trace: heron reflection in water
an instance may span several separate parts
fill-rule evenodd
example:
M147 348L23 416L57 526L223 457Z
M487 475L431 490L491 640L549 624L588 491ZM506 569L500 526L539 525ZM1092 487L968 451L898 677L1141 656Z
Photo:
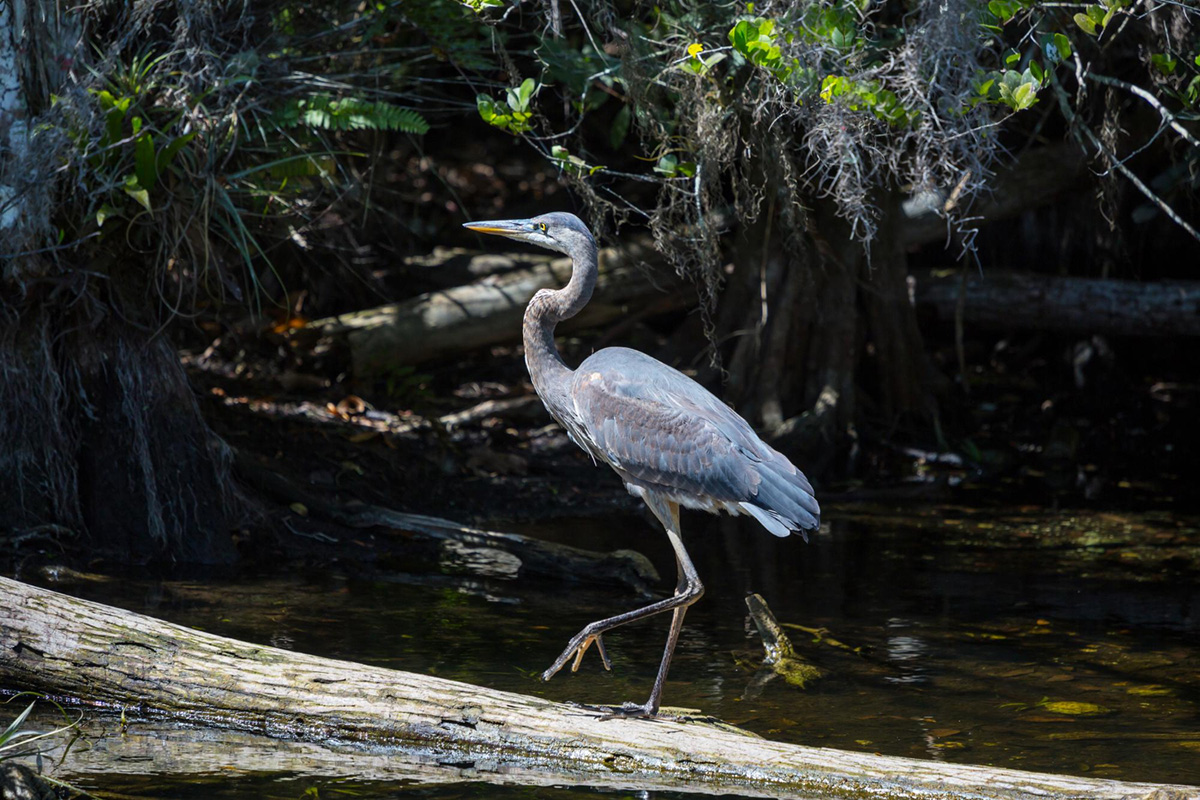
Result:
M579 632L542 676L547 681L573 658L573 672L590 646L595 645L606 669L612 669L601 637L616 626L669 611L672 619L663 657L649 698L644 705L626 703L622 713L650 716L657 715L672 656L687 608L701 598L704 589L680 536L679 507L750 515L776 537L818 528L820 511L809 481L787 458L761 440L747 422L693 379L647 355L621 346L602 349L585 359L575 371L566 366L554 342L555 325L578 314L590 300L597 277L597 246L588 228L574 214L555 212L527 219L468 223L463 227L528 243L569 255L574 263L571 279L563 290L539 289L526 308L523 325L526 364L536 391L553 418L564 427L575 444L616 471L632 494L641 498L663 525L676 555L678 578L674 595L642 608L593 622Z

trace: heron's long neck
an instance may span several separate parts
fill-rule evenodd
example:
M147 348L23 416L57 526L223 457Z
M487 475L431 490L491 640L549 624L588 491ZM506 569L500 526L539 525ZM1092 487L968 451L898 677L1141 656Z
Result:
M597 277L597 250L593 241L582 242L569 252L573 262L572 277L565 288L555 291L540 290L529 303L524 316L523 331L526 364L536 391L553 415L560 418L572 408L569 393L573 372L564 362L555 344L554 333L557 324L578 314L590 300Z

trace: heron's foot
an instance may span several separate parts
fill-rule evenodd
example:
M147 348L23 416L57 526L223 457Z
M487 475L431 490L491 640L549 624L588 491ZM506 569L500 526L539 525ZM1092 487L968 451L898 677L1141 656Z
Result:
M548 680L565 666L574 655L574 660L571 667L572 672L577 672L584 655L591 646L595 644L605 669L611 671L612 666L604 645L601 632L591 632L588 628L584 628L581 632L571 639L567 647L553 664L542 675L543 680Z

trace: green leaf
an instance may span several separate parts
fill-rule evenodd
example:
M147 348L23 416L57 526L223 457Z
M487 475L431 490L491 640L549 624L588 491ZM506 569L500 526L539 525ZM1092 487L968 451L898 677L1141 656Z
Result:
M1014 91L1013 96L1015 103L1015 109L1019 111L1029 107L1036 101L1036 92L1032 83L1024 83Z
M1183 93L1183 100L1189 107L1194 106L1200 98L1200 76L1195 76L1189 83Z
M114 216L117 212L113 207L108 204L103 204L96 212L95 216L96 222L98 227L102 227L104 223L110 216Z
M1044 84L1044 72L1036 60L1031 60L1029 67L1029 71L1032 77L1037 83L1039 87Z
M148 131L135 140L135 170L140 186L147 191L153 190L157 180L158 174L155 149L151 132Z
M1097 35L1096 30L1096 22L1086 15L1081 13L1076 13L1072 18L1081 30L1093 37Z
M21 727L35 706L36 702L35 700L20 714L16 718L0 735L0 744L3 744L19 735Z
M479 94L477 97L477 108L482 119L486 122L493 124L498 115L495 104L491 98L485 94Z
M126 177L123 187L124 192L134 199L149 212L153 212L149 197L147 190L140 185L136 175L131 175Z
M666 177L673 177L677 174L678 159L674 154L667 154L660 158L653 170L655 172Z
M1072 51L1072 46L1068 37L1061 33L1055 33L1053 37L1053 41L1059 56L1063 60L1070 58Z
M624 105L617 113L614 117L609 134L609 141L610 145L614 150L619 148L624 141L629 131L631 115L630 109L628 105Z
M1006 65L1011 66L1019 62L1021 57L1019 52L1011 51L1005 55L1004 61Z
M171 164L182 148L195 138L197 132L190 132L174 139L164 148L158 153L156 164L157 175L161 175Z
M1151 54L1150 59L1153 66L1161 73L1165 75L1169 75L1174 73L1177 65L1177 60L1168 54Z
M514 111L523 112L528 109L529 102L536 88L536 82L531 78L526 78L518 88L507 90L507 102L510 108Z

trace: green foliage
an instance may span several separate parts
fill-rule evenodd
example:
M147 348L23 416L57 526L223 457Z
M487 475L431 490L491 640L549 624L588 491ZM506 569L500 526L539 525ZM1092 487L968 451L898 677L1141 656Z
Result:
M1001 24L1005 24L1014 18L1022 11L1031 8L1034 4L1032 0L990 0L987 5L988 10Z
M81 718L71 722L66 712L58 703L50 701L62 714L65 724L47 731L37 731L28 729L24 726L37 703L37 698L21 711L4 730L0 731L0 761L8 759L38 753L38 747L34 743L66 732L77 726ZM42 700L43 696L27 692L22 692L8 699L31 695Z
M457 0L464 6L478 14L489 8L504 7L504 0Z
M109 88L89 90L104 120L104 128L88 163L107 186L119 186L123 193L148 213L154 212L151 196L161 178L170 168L182 149L196 137L195 131L173 135L168 133L178 115L171 115L151 104L149 94L158 82L146 73L163 59L147 56L134 59L133 63L110 81ZM118 212L125 205L111 194L103 203L103 213L97 212L97 224L102 225L104 219ZM74 137L81 150L89 150L88 131L77 130Z
M1153 67L1160 73L1164 75L1171 75L1175 73L1178 64L1178 60L1169 54L1163 53L1150 54L1150 60Z
M1084 13L1076 13L1073 19L1077 26L1087 34L1094 37L1100 35L1100 31L1108 28L1114 16L1123 9L1131 4L1133 0L1101 0L1101 3L1087 6Z
M852 110L868 110L878 118L894 126L905 126L915 124L920 117L920 111L906 109L901 103L895 93L882 87L881 82L876 80L855 80L829 74L822 82L820 96L826 103L833 103L839 100Z
M799 59L784 57L781 48L781 42L792 42L791 34L781 36L776 29L775 20L759 17L740 20L727 34L733 49L751 63L766 70L781 82L786 83L799 67Z
M698 43L692 43L687 49L688 58L680 65L680 69L702 77L708 74L715 66L726 58L726 53L716 53L709 56L701 56L704 46Z
M808 7L803 27L808 41L831 45L839 51L847 51L863 43L858 26L858 10L849 3L838 0L829 3L813 4Z
M660 157L652 171L666 178L676 178L680 177L689 178L695 177L697 169L696 163L691 161L680 161L676 155L669 153Z
M276 112L275 121L282 127L304 126L309 128L333 131L364 130L389 130L415 134L426 134L430 125L417 111L381 101L371 101L356 97L335 99L327 95L313 95L308 97L290 100Z
M532 113L529 109L531 100L537 89L537 83L531 78L526 78L517 89L506 89L506 105L501 105L485 94L479 94L476 99L478 112L483 120L493 126L515 135L528 132L532 127L531 123Z
M606 168L602 165L589 165L586 161L579 157L571 154L569 150L563 146L555 145L551 151L551 159L565 172L577 175L591 175Z

